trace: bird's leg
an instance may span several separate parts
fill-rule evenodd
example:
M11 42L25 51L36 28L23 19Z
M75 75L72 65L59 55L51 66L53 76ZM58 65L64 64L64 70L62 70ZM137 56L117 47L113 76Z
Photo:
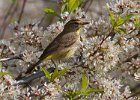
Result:
M51 60L55 67L56 69L57 65L55 63L53 59L51 59Z

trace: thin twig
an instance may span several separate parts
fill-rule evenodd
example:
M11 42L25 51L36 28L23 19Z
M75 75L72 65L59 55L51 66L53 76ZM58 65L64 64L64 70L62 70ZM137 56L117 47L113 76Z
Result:
M23 60L22 56L24 55L20 54L19 56L16 56L8 58L4 58L0 59L0 63L1 62L7 61L15 59Z
M24 0L23 3L21 11L17 22L20 23L20 21L21 21L24 10L26 3L27 0Z
M136 30L136 28L135 28L128 33L129 34L130 34Z
M99 45L92 55L89 56L94 56L98 51L99 49L100 51L101 46L104 42L113 32L113 29L107 36L103 38L103 40L97 45Z
M5 31L7 27L12 19L17 9L18 5L17 1L15 5L15 6L12 10L10 14L12 15L9 15L9 18L7 18L7 22L8 23L4 22L6 24L3 25L2 34L1 36L0 34L0 38L1 40L4 36Z
M56 69L57 66L52 58L51 61L54 65Z
M15 3L16 2L12 2L12 3L9 8L6 14L2 23L1 27L5 25L3 24L5 24L8 17L9 16L12 9Z
M86 14L87 12L89 9L89 8L92 4L94 0L90 0L89 3L88 7L85 9Z

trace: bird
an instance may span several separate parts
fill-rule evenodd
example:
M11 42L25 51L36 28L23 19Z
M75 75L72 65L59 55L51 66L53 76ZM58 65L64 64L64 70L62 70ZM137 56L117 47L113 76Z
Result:
M47 60L45 61L50 60L55 60L66 59L72 57L77 49L77 47L80 42L80 29L85 25L89 24L90 23L86 21L82 21L81 19L72 19L70 20L64 25L64 29L55 37L57 38L54 38L52 42L45 48L43 52L39 58L39 60L34 64L33 64L27 68L26 72L25 72L26 74L31 73L34 68L39 65L42 61Z

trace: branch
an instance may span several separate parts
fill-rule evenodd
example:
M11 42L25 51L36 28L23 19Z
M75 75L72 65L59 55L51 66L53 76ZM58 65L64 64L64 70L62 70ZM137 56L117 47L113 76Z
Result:
M2 39L4 36L5 31L7 27L12 19L17 9L18 5L17 1L16 3L14 3L10 6L9 10L6 15L5 18L5 19L2 25L3 28L1 33L3 33L0 35L0 39ZM7 19L7 24L6 22ZM11 7L11 11L10 9ZM8 18L8 16L9 16L9 17Z
M9 58L4 58L0 59L0 62L9 61L9 60L18 59L23 60L22 57L22 55L18 55L20 56L17 56Z
M100 50L101 46L108 37L111 36L112 33L114 33L113 30L113 28L110 33L105 37L103 39L98 45L97 49L93 52L94 53L89 56L93 56Z
M21 11L17 22L18 22L19 25L20 22L24 11L25 5L27 0L24 0L23 3Z
M46 75L44 73L43 71L40 71L36 73L26 77L24 77L19 80L16 80L18 81L14 83L13 86L26 84L30 82L35 79L39 78ZM51 68L47 69L48 71L48 72L52 73L55 69L56 68Z

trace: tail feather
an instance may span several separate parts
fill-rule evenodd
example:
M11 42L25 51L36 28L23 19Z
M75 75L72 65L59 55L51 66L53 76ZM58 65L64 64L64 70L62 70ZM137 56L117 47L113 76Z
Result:
M31 72L35 67L41 63L41 60L38 61L38 62L30 66L29 67L25 73L26 74L31 73Z

